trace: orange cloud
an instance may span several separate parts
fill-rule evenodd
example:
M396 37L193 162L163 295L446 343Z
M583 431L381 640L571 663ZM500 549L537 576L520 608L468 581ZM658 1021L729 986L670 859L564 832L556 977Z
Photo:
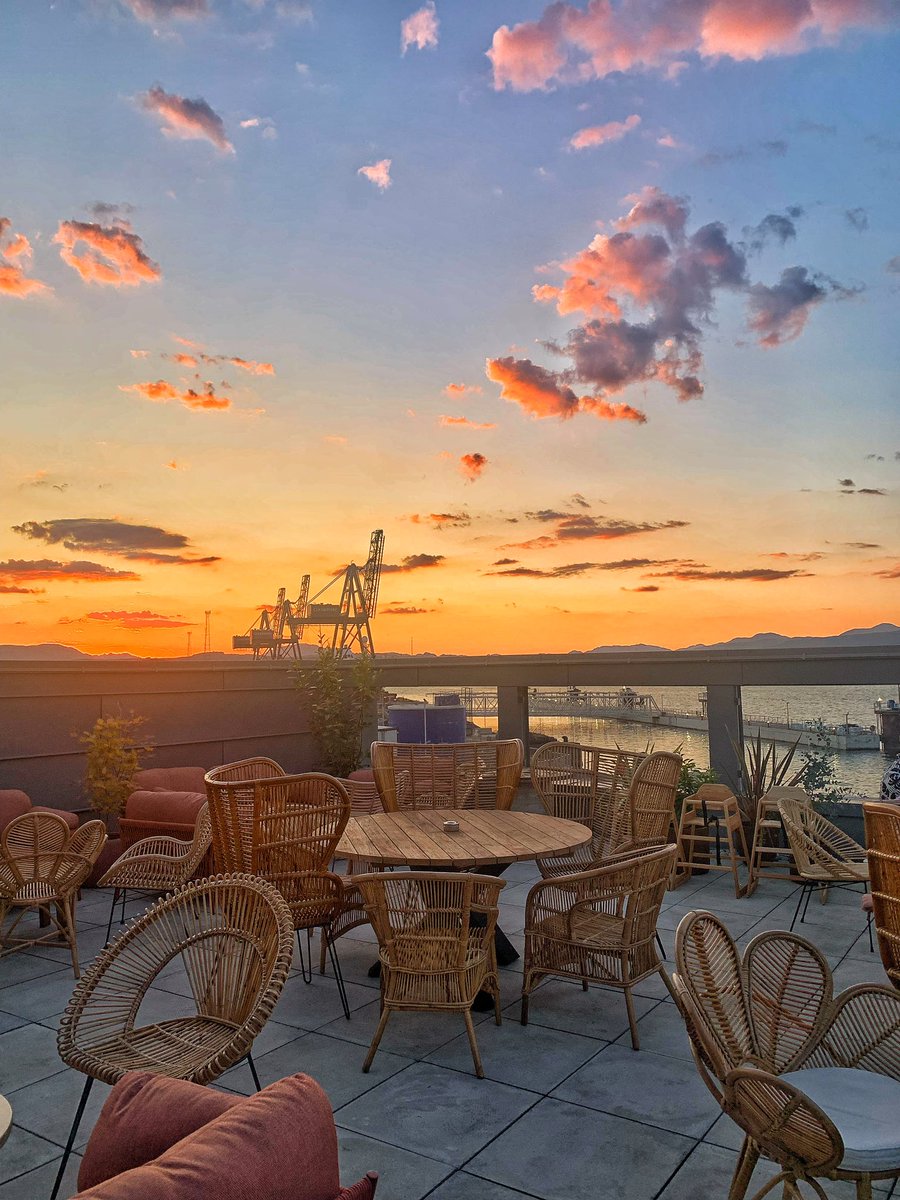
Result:
M171 335L172 339L177 343L190 349L201 350L205 348L203 344L196 341L173 334Z
M449 383L443 390L444 394L450 398L454 399L458 399L470 394L477 395L483 394L483 390L481 386L477 385L471 385L460 383Z
M29 240L23 234L11 232L11 222L9 218L0 217L0 294L6 295L21 299L29 296L48 295L53 289L42 282L27 275L21 260L31 260L32 250Z
M234 147L227 139L223 120L203 98L190 99L165 92L160 86L155 86L138 98L144 110L155 114L162 119L162 131L165 136L189 140L203 139L210 142L223 153L234 154Z
M598 126L586 127L578 131L570 138L569 143L570 149L581 150L595 147L622 139L629 132L641 123L641 117L633 113L624 122L612 121Z
M183 389L163 380L159 380L119 386L119 390L138 395L148 400L159 403L165 403L176 400L188 408L198 410L224 410L230 408L232 403L229 398L217 394L213 383L207 381L203 386L203 390L199 392L193 388Z
M87 613L84 619L103 623L114 624L122 628L133 630L153 628L176 628L190 626L197 623L174 617L169 617L146 610L135 611L121 610L101 611Z
M0 584L15 585L24 582L66 580L72 582L114 582L139 580L140 576L129 570L118 570L88 561L79 560L67 562L51 560L17 560L13 559L0 562Z
M434 528L440 530L447 526L460 528L470 526L472 517L464 511L459 512L422 514L414 513L409 515L408 520L414 524L430 524Z
M397 573L406 573L414 570L437 567L445 563L445 556L425 553L419 553L406 556L399 563L393 564L383 564L382 573L392 574Z
M78 272L86 282L119 287L140 285L146 282L157 282L161 277L161 269L144 252L141 238L123 221L109 227L74 220L61 222L52 242L60 245L60 254L64 262ZM87 249L75 250L82 242Z
M496 423L490 422L485 422L481 423L473 421L464 416L441 415L439 418L439 423L441 427L460 428L470 430L488 430L496 428Z
M387 158L373 164L367 165L359 168L357 173L363 176L383 191L389 188L392 183L390 172L392 160Z
M590 412L601 419L612 420L625 420L643 424L647 418L641 411L623 403L609 403L597 397L588 396L578 397L559 375L525 359L509 357L487 361L486 372L488 378L501 385L501 398L516 403L535 418L540 419L552 417L567 419L579 412Z
M614 6L607 0L589 0L584 10L566 2L551 4L538 20L497 28L487 55L492 64L495 90L546 91L559 84L578 83L615 73L657 68L673 79L687 65L681 56L692 53L706 59L724 57L736 60L758 60L769 56L798 54L814 46L833 43L851 29L881 30L897 25L898 15L894 0L759 0L751 5L744 0L696 0L688 5L675 0L649 5L643 0L623 0Z
M469 481L474 482L482 475L489 461L484 455L478 452L473 452L461 456L459 460L459 467L460 471Z

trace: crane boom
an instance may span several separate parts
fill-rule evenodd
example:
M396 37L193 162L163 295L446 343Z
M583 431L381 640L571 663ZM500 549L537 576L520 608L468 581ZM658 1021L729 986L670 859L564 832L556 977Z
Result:
M369 554L364 567L364 594L366 613L370 619L374 616L377 608L377 600L382 566L384 546L384 531L379 529L372 532L370 543Z

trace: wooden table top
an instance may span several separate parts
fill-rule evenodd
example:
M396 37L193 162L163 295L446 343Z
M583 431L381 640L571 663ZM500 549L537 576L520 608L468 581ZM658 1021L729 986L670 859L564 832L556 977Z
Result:
M423 809L392 813L378 813L349 821L335 852L336 857L367 861L387 866L407 865L413 868L451 868L466 870L482 866L510 863L569 852L591 840L591 830L578 823L541 814L490 810ZM459 821L459 832L445 832L441 826L448 818Z

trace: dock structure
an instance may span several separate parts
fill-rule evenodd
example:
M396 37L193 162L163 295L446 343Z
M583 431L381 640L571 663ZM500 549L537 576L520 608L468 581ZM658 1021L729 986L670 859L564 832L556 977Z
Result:
M693 712L675 710L661 706L654 695L625 687L612 691L598 691L569 687L563 690L530 689L528 697L528 711L531 716L604 719L630 722L658 727L707 732L706 695L699 696L700 708ZM836 751L879 750L879 736L874 727L869 730L855 724L825 725L819 722L780 722L751 716L743 713L744 737L755 737L759 735L768 740L803 748L827 746ZM474 721L499 715L498 691L463 688L456 694L465 708L467 717ZM435 693L434 699L439 702L448 693Z

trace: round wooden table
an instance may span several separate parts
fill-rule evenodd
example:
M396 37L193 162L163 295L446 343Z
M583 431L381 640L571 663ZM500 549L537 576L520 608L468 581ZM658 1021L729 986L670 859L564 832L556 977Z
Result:
M10 1104L2 1094L0 1094L0 1146L1 1148L8 1136L12 1125L12 1110Z
M349 821L335 852L336 857L388 866L408 866L415 869L470 870L503 865L570 852L592 840L592 831L580 823L535 813L470 809L422 809L374 814ZM444 820L457 820L460 827L458 832L445 832L443 826Z

